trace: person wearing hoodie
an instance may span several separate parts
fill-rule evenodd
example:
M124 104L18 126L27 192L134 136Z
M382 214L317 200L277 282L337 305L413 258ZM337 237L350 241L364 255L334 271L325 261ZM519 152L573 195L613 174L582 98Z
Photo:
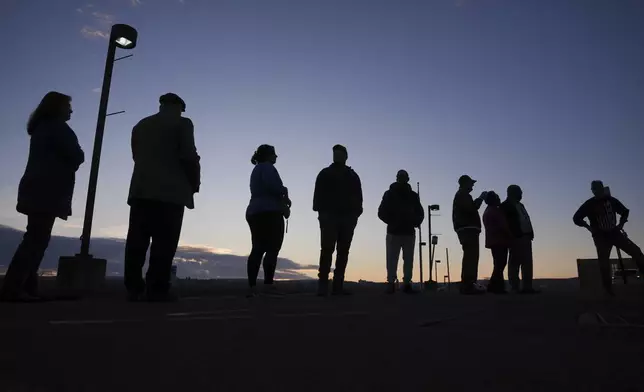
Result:
M363 198L361 182L357 173L350 167L346 165L348 154L346 147L336 144L333 148L333 164L321 170L316 179L313 200L313 211L318 212L318 217L321 235L321 247L318 278L318 295L325 297L328 293L328 280L331 268L333 252L337 250L332 295L347 295L351 294L344 287L344 282L350 247L358 220L363 211Z
M452 216L453 226L463 250L461 281L460 293L468 295L471 294L483 294L485 291L477 287L478 270L480 246L481 221L480 216L478 211L487 194L485 191L475 200L470 196L476 181L467 175L463 175L458 179L459 189L454 196Z
M72 213L72 199L74 191L76 172L84 161L84 153L80 146L76 135L67 123L72 113L70 96L53 91L46 94L29 118L27 125L27 133L30 137L29 152L26 168L18 186L17 211L27 216L27 227L22 240L17 248L6 273L0 296L0 300L10 302L33 302L45 299L38 293L38 270L49 243L56 218L67 220Z
M491 250L493 261L493 272L487 287L488 291L495 294L506 294L504 278L504 271L508 261L508 253L513 239L506 217L500 208L501 200L497 193L490 191L487 195L485 201L488 206L484 212L483 217L483 222L485 229L485 247Z
M264 293L270 295L281 295L274 287L274 277L276 269L278 255L283 243L285 231L285 218L289 219L291 202L288 196L288 189L284 186L280 176L275 166L277 155L273 146L264 144L258 147L250 162L255 166L251 174L250 181L251 198L246 211L246 217L251 233L252 248L247 261L247 268L249 288L248 297L253 297L257 295L256 284L260 267L263 261L264 275Z
M397 273L399 256L402 248L403 262L403 292L408 293L415 293L412 287L413 264L415 241L415 229L421 225L424 219L424 210L417 193L413 191L409 183L409 174L404 170L399 170L396 176L396 180L384 194L378 210L378 217L387 225L386 246L387 292L392 295L395 291L395 283L397 279Z
M516 293L527 294L535 294L539 292L533 288L533 258L532 243L534 239L534 232L530 217L525 207L521 202L523 194L522 189L517 185L510 185L507 189L507 198L501 205L501 209L505 215L511 231L513 235L513 240L509 251L508 272L508 278L512 291ZM519 278L519 271L521 274L521 281ZM522 282L523 288L520 287Z
M190 119L181 115L186 109L186 103L176 94L168 93L159 98L159 112L141 120L132 128L131 147L134 164L128 198L130 209L129 224L125 248L124 279L129 301L139 301L144 298L152 302L165 302L177 300L177 295L171 291L171 269L178 245L181 233L185 208L194 209L194 194L200 190L200 157L197 152L194 137L194 125ZM149 264L145 280L141 275L149 248Z

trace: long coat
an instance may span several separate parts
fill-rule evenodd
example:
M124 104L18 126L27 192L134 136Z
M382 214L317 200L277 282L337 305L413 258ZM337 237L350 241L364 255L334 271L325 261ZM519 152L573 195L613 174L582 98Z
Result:
M194 208L194 193L199 192L200 180L200 158L195 147L193 122L188 118L171 116L163 113L159 113L142 119L133 129L131 143L134 165L129 191L128 204L136 199L153 200L185 206L190 209Z
M85 158L75 133L64 121L50 120L37 125L31 135L28 160L24 174L21 179L18 190L17 211L25 215L38 214L46 214L66 220L72 213L72 200L75 184L75 174Z

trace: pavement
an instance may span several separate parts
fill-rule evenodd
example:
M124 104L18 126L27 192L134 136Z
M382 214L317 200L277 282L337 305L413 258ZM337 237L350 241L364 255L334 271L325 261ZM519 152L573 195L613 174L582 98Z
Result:
M262 297L245 299L242 282L222 284L211 283L212 289L189 290L186 283L178 284L183 298L177 303L128 303L116 286L100 295L81 300L30 304L0 304L0 392L151 391L388 391L406 390L427 391L644 391L644 288L637 285L617 287L618 298L584 297L575 290L551 290L535 296L460 296L454 290L414 295L385 295L380 285L353 285L355 296L318 298L305 286L285 282L282 286L289 294L282 298Z

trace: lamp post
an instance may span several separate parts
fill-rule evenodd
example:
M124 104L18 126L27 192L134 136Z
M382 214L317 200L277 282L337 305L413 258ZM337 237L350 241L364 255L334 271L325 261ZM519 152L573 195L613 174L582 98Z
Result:
M132 56L130 55L115 59L117 48L129 50L136 47L138 35L137 30L126 24L116 24L111 27L105 66L93 150L82 234L80 253L72 257L61 257L59 261L57 279L62 289L85 288L91 288L103 282L105 277L106 269L106 259L94 259L89 252L96 194L101 153L106 117L110 115L107 111L114 62Z
M432 216L432 211L439 211L440 207L438 204L428 205L428 235L432 243L434 240L432 236L432 227L431 220ZM430 245L429 252L429 275L428 286L432 287L432 278L433 256L432 248ZM436 240L437 242L437 237Z

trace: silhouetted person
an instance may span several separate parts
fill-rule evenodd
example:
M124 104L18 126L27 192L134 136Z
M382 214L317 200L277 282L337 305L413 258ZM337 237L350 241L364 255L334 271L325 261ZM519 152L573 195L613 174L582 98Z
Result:
M463 175L458 179L459 187L453 201L453 210L452 217L454 230L457 234L463 250L463 255L460 292L463 294L481 294L485 291L477 287L478 269L480 251L479 249L480 243L479 239L481 231L481 220L478 211L482 204L483 200L486 196L488 192L483 192L475 201L470 194L476 181L467 175Z
M30 137L29 154L25 172L20 182L18 192L17 211L27 216L27 228L22 240L15 253L6 274L0 296L3 301L30 302L42 299L38 293L38 278L37 273L50 240L52 230L56 217L65 220L72 214L71 207L75 183L75 173L84 161L84 153L79 144L76 134L66 123L72 115L71 97L57 92L48 92L28 120L27 132Z
M269 294L280 294L274 287L274 278L278 255L283 243L285 228L284 219L290 216L291 201L288 197L288 190L284 186L279 174L274 165L277 158L274 147L269 145L260 145L250 161L255 167L251 173L250 182L251 198L246 211L246 219L250 228L252 240L252 249L249 255L247 263L248 282L250 290L249 296L257 295L256 288L257 277L263 258L264 278L264 289Z
M613 295L610 256L613 247L616 247L632 257L641 273L644 274L644 255L639 247L634 242L630 240L622 230L629 217L629 210L617 199L609 194L601 181L592 181L591 190L594 196L583 203L573 216L573 220L576 225L585 228L591 232L596 247L600 271L604 288L608 294ZM620 216L619 223L617 219L618 213Z
M485 247L491 250L493 258L493 272L487 287L489 292L497 294L504 294L508 292L505 290L504 271L508 261L508 256L509 248L513 240L513 236L511 232L505 215L500 208L501 202L499 195L492 191L487 193L485 201L488 206L485 210L483 216L483 223L485 227Z
M133 128L131 142L134 165L128 200L130 207L129 226L125 251L125 283L130 301L139 301L146 293L148 301L171 301L176 299L176 295L170 291L171 268L178 244L181 231L185 207L194 209L194 194L198 192L200 187L200 158L195 147L193 123L190 119L182 116L186 106L184 101L174 93L168 93L159 98L160 105L159 112L143 119ZM142 277L142 269L144 265L148 248L150 248L149 263L145 282Z
M403 260L403 279L404 285L403 292L408 293L415 293L412 287L413 264L415 241L415 229L421 225L424 219L424 211L417 193L413 191L409 183L409 175L404 169L397 172L396 180L384 194L378 210L378 217L387 224L386 247L387 287L387 293L394 293L397 279L398 260L402 248Z
M501 208L505 215L511 231L513 235L513 240L510 248L508 266L508 278L512 291L524 294L533 294L539 292L533 288L533 259L532 242L534 238L534 232L530 217L525 207L521 202L523 194L521 188L517 185L510 185L507 189L507 199L501 204ZM519 271L521 274L521 280L519 277ZM523 286L521 289L521 282Z
M313 210L318 212L321 235L321 246L318 295L324 296L328 294L328 279L332 263L332 257L337 245L336 263L333 280L333 295L350 294L343 287L349 252L355 229L358 219L364 210L362 206L363 200L361 182L357 173L346 164L348 153L345 147L341 145L334 145L333 150L333 163L318 174L315 185L313 204Z

